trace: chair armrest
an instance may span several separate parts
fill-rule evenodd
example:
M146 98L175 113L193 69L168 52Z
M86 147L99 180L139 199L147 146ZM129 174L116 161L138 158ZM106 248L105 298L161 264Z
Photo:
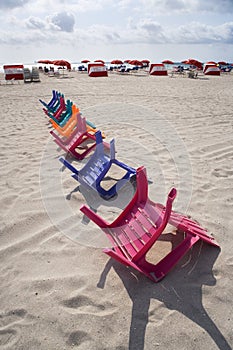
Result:
M87 217L97 224L99 227L104 228L109 226L108 222L107 222L103 219L97 214L95 212L85 205L83 205L80 207L80 211L84 213Z

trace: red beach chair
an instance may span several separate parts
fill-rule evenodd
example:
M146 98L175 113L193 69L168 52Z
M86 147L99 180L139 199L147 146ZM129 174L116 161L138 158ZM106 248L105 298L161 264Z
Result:
M168 195L166 206L152 202L148 197L148 184L145 167L141 167L137 169L136 179L137 181L137 189L132 199L120 215L110 224L84 204L80 210L99 226L105 233L113 245L112 248L103 249L105 253L125 265L133 267L155 282L160 281L199 239L212 245L219 246L213 238L208 236L205 229L201 228L198 224L184 216L172 211L172 204L176 196L176 190L174 187ZM153 245L159 239L168 222L177 228L177 234L185 235L183 241L169 252L162 260L155 264L150 263L146 259L146 255Z

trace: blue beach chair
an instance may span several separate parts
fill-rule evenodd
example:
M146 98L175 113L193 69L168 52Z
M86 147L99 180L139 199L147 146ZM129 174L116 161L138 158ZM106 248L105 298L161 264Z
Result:
M128 165L121 162L115 158L115 142L113 138L110 142L110 155L104 152L104 144L100 130L95 133L96 139L96 147L94 153L84 167L79 171L65 159L61 157L59 160L73 173L72 177L82 184L82 185L90 188L98 192L101 197L108 199L115 196L119 190L119 189L123 187L127 181L136 176L136 170ZM114 179L115 183L111 185L109 189L105 189L102 184L105 180L112 165L115 165L124 171L124 175L118 179Z
M55 111L55 110L59 104L59 98L61 95L58 91L54 90L52 90L52 99L47 103L44 101L40 99L39 100L42 104L47 110L53 112L51 111Z

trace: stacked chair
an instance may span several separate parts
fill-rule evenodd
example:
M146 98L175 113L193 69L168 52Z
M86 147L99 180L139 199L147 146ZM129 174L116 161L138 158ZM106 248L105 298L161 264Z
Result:
M43 110L46 116L48 117L53 129L50 133L54 138L54 140L58 145L61 148L66 152L72 154L76 159L80 160L84 158L95 148L96 144L96 138L95 134L97 130L94 124L86 120L86 118L82 116L78 108L69 100L65 100L64 95L57 91L53 91L52 99L47 103L42 100L39 100L44 106ZM109 144L104 143L107 148L109 148Z
M112 247L104 249L104 253L125 265L132 267L145 275L153 282L157 282L164 278L167 274L188 251L200 240L213 246L219 247L218 243L200 225L186 216L172 210L172 205L177 193L176 189L172 188L167 197L166 205L154 202L148 196L148 180L145 166L135 169L117 159L115 155L115 140L113 139L108 143L103 140L104 134L82 116L78 108L69 100L65 101L64 95L54 90L51 100L47 103L41 100L44 111L48 117L54 129L50 132L57 144L67 153L79 160L90 156L83 168L78 171L65 157L60 157L60 161L72 172L72 177L91 191L96 191L103 199L107 200L119 194L125 183L132 180L136 181L136 190L130 201L117 218L110 224L85 204L79 209L101 229L111 242ZM181 241L178 245L172 245L172 249L168 254L155 264L147 261L146 256L156 242L161 239L167 224L173 225ZM118 178L114 184L107 190L102 186L103 180L107 175L112 165L124 170L124 175ZM82 152L77 152L83 144L86 144ZM95 153L89 155L93 149Z

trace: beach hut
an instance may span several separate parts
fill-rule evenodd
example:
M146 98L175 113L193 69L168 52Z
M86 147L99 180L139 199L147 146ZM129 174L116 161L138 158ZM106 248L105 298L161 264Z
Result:
M20 64L15 64L17 65L5 65L3 66L5 78L6 81L23 80L24 80L24 66Z
M220 76L220 68L215 64L205 64L203 70L204 75L209 75Z
M151 75L160 76L167 76L168 74L167 70L164 65L163 63L158 63L160 64L150 64L149 70L149 74Z
M96 62L92 63L88 63L88 75L91 77L95 77L108 76L108 73L107 68L103 63L99 62Z

